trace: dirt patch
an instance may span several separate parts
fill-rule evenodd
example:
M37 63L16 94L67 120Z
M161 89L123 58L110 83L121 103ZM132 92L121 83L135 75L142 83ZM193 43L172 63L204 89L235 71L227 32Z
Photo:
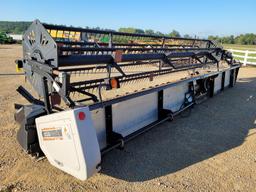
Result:
M228 89L211 99L194 107L189 117L185 118L179 117L172 122L167 122L128 143L123 151L115 150L103 157L103 170L87 181L80 181L50 165L46 159L38 162L27 155L23 152L16 141L16 133L19 126L13 121L14 103L26 103L14 90L22 83L29 88L22 76L0 77L0 162L0 192L19 191L226 191L255 191L256 187L256 124L256 68L241 68L237 84L233 89ZM15 68L14 60L22 56L21 45L0 46L0 61L1 73L15 73Z

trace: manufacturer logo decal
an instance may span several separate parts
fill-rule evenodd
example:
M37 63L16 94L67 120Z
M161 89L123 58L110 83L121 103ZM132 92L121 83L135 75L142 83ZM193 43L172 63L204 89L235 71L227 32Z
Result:
M63 140L62 128L43 128L42 130L42 134L43 140Z

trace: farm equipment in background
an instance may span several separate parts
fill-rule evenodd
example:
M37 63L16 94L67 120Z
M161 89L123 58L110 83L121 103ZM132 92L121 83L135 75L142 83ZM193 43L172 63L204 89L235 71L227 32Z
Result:
M21 86L16 90L32 104L26 105L15 104L16 111L15 118L21 125L18 134L18 141L26 152L37 157L45 155L51 164L64 171L80 179L84 180L101 170L101 156L114 148L123 148L125 143L146 131L167 120L172 120L176 116L196 104L214 95L228 87L234 86L240 65L235 62L231 54L211 41L207 40L184 38L175 38L163 36L136 34L43 24L36 20L31 25L23 36L23 59L17 62L17 69L23 68L26 77L38 95L36 98Z
M0 32L0 44L10 44L14 43L14 41L11 37L7 36L7 34L2 32Z

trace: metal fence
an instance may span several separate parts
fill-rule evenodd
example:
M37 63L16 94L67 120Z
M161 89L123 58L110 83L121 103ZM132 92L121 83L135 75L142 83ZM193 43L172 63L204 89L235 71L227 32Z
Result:
M229 49L230 52L232 52L233 56L242 63L243 63L243 66L250 65L254 65L256 66L256 51L243 50ZM251 55L255 55L255 56L251 56Z

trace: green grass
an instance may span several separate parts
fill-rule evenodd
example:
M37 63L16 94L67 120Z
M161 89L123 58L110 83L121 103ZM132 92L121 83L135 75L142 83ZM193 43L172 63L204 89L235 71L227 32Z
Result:
M232 49L245 50L256 51L256 45L246 45L232 44L222 44L222 46L226 49Z
M226 49L230 49L243 50L256 51L256 45L246 45L230 44L223 44L222 46ZM244 53L235 52L234 54L238 55L242 55L242 56L246 54ZM249 62L256 62L256 59L248 59ZM253 54L249 53L248 56L255 57L256 57L256 54ZM235 59L242 61L243 61L243 58L241 58L235 57Z

